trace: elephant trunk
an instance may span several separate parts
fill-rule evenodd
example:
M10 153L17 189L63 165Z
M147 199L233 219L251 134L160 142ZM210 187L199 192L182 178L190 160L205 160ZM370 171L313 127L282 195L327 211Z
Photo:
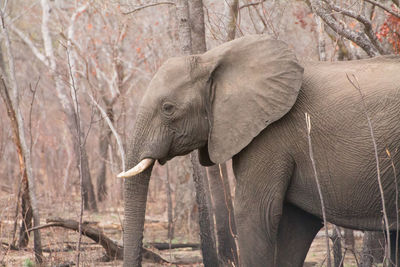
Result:
M141 266L142 246L143 234L148 187L153 163L152 165L139 174L130 178L125 178L124 183L124 206L125 214L123 238L124 242L124 267ZM143 141L146 134L145 127L140 127L141 123L137 123L135 129L133 140L129 148L131 149L127 159L126 167L130 168L137 165L140 160L140 154L142 150ZM137 122L141 122L138 119Z

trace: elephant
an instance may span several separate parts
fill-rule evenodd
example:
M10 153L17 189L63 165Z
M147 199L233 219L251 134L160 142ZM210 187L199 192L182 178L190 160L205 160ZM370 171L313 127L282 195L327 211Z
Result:
M396 255L393 234L398 231L397 197L398 187L396 172L400 166L400 56L387 56L343 62L299 62L292 49L284 42L261 35L248 35L223 44L202 54L170 58L161 66L152 79L139 107L126 162L127 171L118 175L124 178L125 210L124 239L124 266L140 266L144 219L150 174L155 160L162 164L174 157L197 151L200 163L205 166L222 163L231 159L236 182L236 189L234 205L240 255L240 266L302 266L312 241L323 225L321 195L324 202L326 220L336 225L358 230L379 231L384 230L382 210L384 206L390 232L393 262ZM308 132L305 116L306 112L310 117L311 126ZM320 184L321 194L317 193Z

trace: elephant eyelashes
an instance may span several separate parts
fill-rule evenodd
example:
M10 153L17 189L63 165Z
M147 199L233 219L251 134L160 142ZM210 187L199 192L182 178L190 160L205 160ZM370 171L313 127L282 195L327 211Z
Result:
M168 116L173 114L175 110L175 106L171 103L164 103L162 106L162 111L165 115L169 115Z

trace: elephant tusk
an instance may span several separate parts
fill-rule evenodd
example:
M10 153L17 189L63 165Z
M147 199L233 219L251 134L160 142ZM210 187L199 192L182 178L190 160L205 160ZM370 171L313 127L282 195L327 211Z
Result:
M146 158L142 160L142 161L132 168L125 172L122 172L116 176L119 178L129 178L138 174L144 171L145 170L154 163L155 160L150 158Z

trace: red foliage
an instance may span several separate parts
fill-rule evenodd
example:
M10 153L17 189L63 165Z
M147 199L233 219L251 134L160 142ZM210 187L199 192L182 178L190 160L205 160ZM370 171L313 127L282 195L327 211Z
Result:
M296 24L300 24L300 26L304 29L306 28L307 24L306 20L305 22L305 17L307 16L307 12L306 11L302 9L299 9L295 11L294 10L293 14L296 18L298 20L294 23Z
M385 21L382 25L379 30L376 34L377 38L382 42L384 38L392 45L393 51L394 53L399 54L400 54L400 18L397 17L389 13L386 13L386 17ZM398 12L397 11L393 4L392 8L394 12Z

